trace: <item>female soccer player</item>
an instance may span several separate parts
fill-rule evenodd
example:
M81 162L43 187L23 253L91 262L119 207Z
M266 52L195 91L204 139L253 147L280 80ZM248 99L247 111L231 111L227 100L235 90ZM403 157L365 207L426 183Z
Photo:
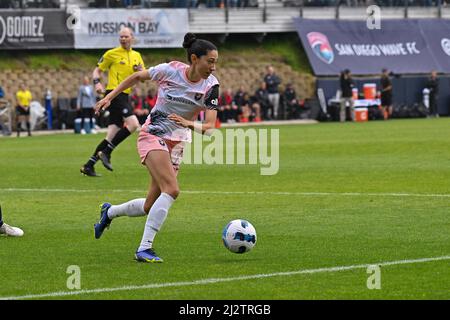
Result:
M104 202L101 207L100 221L94 225L95 238L99 238L114 218L126 215L131 217L148 215L141 243L135 254L135 259L140 262L163 262L152 249L154 238L164 222L171 206L179 194L179 188L177 180L177 174L182 157L184 141L191 142L191 130L198 129L203 133L209 129L214 128L216 122L219 90L219 82L212 73L215 69L218 58L218 51L215 45L208 41L196 38L194 34L188 32L184 38L183 46L187 52L188 65L181 62L175 61L158 65L131 75L116 88L96 104L96 113L109 107L112 100L122 91L136 84L140 81L151 80L157 81L159 89L157 101L141 130L138 138L137 145L142 164L146 166L152 179L148 194L146 199L135 199L119 205L113 205ZM205 110L205 120L201 125L194 122L201 110Z
M19 237L23 236L24 232L19 228L11 226L3 222L2 218L2 214L1 205L0 208L0 235L3 234L14 237Z

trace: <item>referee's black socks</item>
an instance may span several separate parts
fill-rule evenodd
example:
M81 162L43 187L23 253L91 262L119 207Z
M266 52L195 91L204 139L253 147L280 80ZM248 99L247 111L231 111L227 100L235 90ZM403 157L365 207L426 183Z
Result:
M131 133L125 126L118 131L114 137L111 142L108 142L106 147L102 151L108 154L111 154L115 147L116 147L129 136L131 135Z
M100 142L100 143L96 148L94 154L93 154L85 165L88 166L93 167L98 160L98 158L97 154L99 151L103 151L107 146L109 142L105 139Z
M114 148L129 136L132 134L130 132L125 126L118 131L110 143L107 139L102 140L95 150L94 154L91 157L85 165L93 167L95 164L99 159L97 155L99 151L101 151L109 155L114 149Z

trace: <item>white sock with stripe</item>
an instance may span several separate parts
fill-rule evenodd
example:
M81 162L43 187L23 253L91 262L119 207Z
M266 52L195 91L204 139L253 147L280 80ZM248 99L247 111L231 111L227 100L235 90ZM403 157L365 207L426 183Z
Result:
M148 215L144 230L143 238L139 247L138 252L151 248L156 234L160 229L166 218L169 210L175 199L167 193L161 193L152 206Z
M143 216L147 214L144 210L145 198L138 198L140 199L135 199L119 205L112 205L109 209L107 214L110 219L113 219L117 217L124 216L134 217Z

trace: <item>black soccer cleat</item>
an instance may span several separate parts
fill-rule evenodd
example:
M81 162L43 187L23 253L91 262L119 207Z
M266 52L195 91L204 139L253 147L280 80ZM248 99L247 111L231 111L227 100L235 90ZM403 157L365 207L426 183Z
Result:
M81 173L87 176L95 177L99 177L102 175L97 174L93 166L91 166L85 165L81 167L80 170Z
M98 158L100 159L103 164L105 168L111 171L113 171L113 168L110 161L111 155L103 151L99 151L97 154Z

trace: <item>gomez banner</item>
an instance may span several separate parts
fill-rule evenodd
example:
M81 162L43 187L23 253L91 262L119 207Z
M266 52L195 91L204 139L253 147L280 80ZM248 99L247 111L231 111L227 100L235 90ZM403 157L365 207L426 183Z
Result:
M0 49L37 49L60 48L73 48L73 32L67 26L67 22L70 17L66 12L59 10L0 10Z
M133 45L134 48L181 47L185 33L187 33L189 28L188 15L187 9L173 9L169 10L157 9L144 9L138 10L116 9L81 9L80 18L74 29L75 41L75 49L98 48L111 48L119 46L119 42L118 33L122 27L130 27L134 32L136 41Z
M450 21L435 19L427 19L381 20L381 29L369 29L364 21L334 20L314 20L298 18L294 18L294 23L313 69L316 75L336 75L345 69L350 69L353 74L365 75L380 74L382 69L386 68L398 74L407 74L428 73L435 69L439 72L450 73Z

